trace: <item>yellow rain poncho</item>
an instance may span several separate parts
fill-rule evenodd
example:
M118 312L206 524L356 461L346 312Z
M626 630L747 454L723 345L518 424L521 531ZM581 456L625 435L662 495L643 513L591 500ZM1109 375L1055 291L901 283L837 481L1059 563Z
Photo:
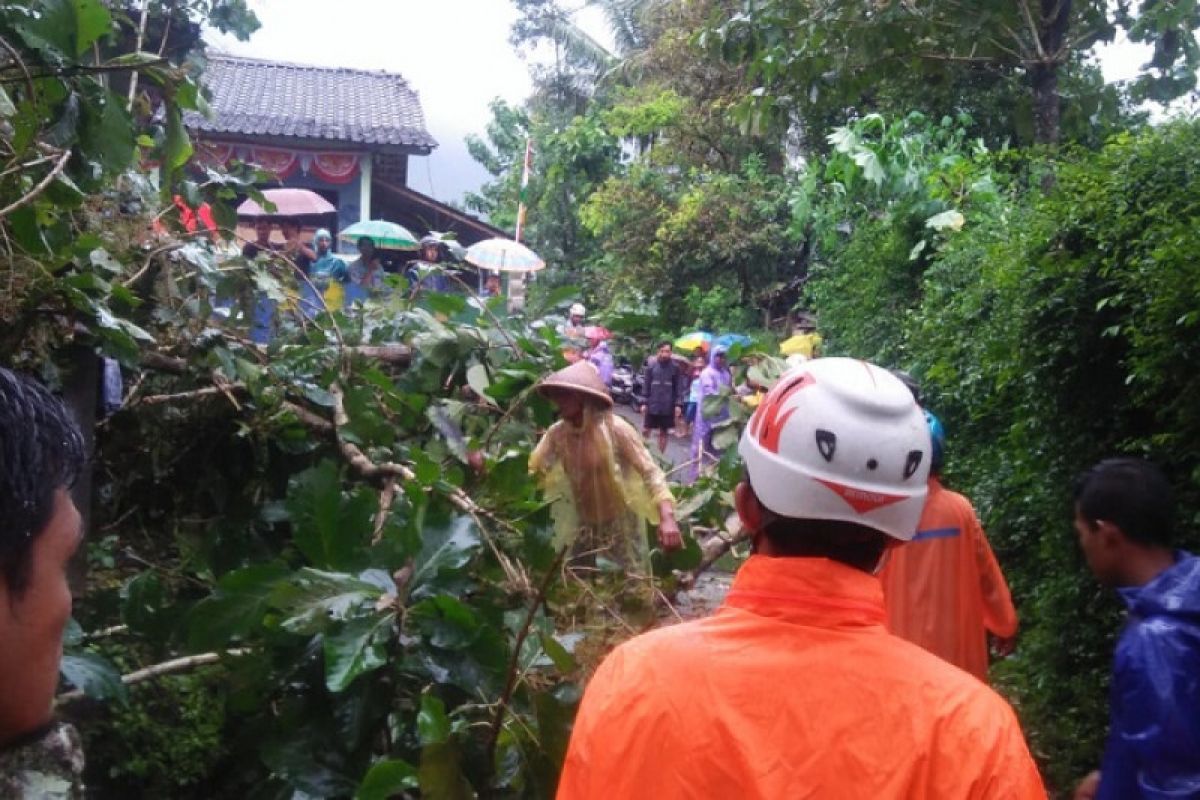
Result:
M590 362L580 362L554 375L543 384L547 388L568 389L600 400L603 405L587 400L579 423L563 419L549 428L529 458L529 471L537 475L548 500L554 504L555 547L571 545L573 557L591 559L602 556L625 567L645 566L647 555L643 520L658 525L660 503L674 501L664 474L648 452L637 431L623 419L614 415L602 383ZM562 381L579 381L583 384L571 386Z

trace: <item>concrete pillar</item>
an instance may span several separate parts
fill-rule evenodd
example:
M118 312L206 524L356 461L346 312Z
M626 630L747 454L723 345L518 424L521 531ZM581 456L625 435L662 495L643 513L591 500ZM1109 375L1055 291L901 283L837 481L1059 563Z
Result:
M509 273L508 290L508 310L513 313L519 312L523 310L525 303L525 290L526 278L525 273L521 272Z
M371 197L373 165L372 157L369 152L360 157L360 221L368 221L371 217Z

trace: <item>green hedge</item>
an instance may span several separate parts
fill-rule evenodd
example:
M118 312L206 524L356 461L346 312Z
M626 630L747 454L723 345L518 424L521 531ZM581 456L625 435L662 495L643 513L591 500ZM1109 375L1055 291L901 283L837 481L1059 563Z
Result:
M1119 136L1098 152L1076 151L1055 158L1010 152L975 162L974 169L996 181L1002 190L985 202L963 202L966 225L944 237L928 257L908 258L922 233L902 206L860 216L847 240L827 256L810 289L831 353L846 353L909 369L924 381L928 405L948 424L948 482L974 499L1011 584L1023 619L1018 654L994 669L994 682L1015 702L1052 790L1063 793L1098 762L1106 727L1109 659L1120 620L1120 605L1091 579L1078 552L1071 526L1070 484L1075 473L1101 458L1120 453L1146 455L1164 466L1178 489L1182 546L1200 546L1193 524L1200 518L1200 335L1200 261L1197 257L1200 221L1200 123L1186 121Z

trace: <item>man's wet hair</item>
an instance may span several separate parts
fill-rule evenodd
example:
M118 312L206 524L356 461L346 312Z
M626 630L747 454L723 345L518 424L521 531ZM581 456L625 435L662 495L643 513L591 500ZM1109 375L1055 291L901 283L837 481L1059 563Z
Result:
M668 340L663 339L659 341L655 346L656 351L664 346L672 346L672 343Z
M1100 462L1077 477L1074 483L1073 494L1075 505L1081 515L1091 524L1101 520L1114 524L1130 539L1143 545L1170 547L1174 537L1173 524L1174 510L1173 491L1163 472L1152 462L1136 458L1112 458Z
M28 583L33 543L45 531L53 514L56 490L73 486L85 463L85 445L78 427L63 402L34 380L0 367L0 572L11 595L19 597Z
M894 541L890 536L873 528L849 521L782 517L768 511L769 519L760 531L778 555L786 557L823 557L866 572L874 572L886 550Z

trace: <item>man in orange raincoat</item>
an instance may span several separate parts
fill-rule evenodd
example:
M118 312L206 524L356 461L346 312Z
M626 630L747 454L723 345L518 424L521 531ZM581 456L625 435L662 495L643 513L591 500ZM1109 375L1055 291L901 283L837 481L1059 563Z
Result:
M926 411L933 452L927 500L913 541L893 551L880 573L891 632L914 643L986 682L988 667L987 631L997 636L996 651L1005 656L1013 650L1018 622L1009 589L970 501L966 497L945 488L940 481L945 432L940 421Z
M898 379L878 367L850 359L829 358L810 361L783 376L756 411L739 444L749 477L734 493L739 516L752 533L753 554L737 574L725 604L713 617L653 631L623 643L605 659L588 685L573 732L558 792L559 799L592 798L1045 798L1045 792L1011 707L988 687L922 649L888 633L881 586L873 573L888 547L914 536L926 495L931 443L920 409Z

